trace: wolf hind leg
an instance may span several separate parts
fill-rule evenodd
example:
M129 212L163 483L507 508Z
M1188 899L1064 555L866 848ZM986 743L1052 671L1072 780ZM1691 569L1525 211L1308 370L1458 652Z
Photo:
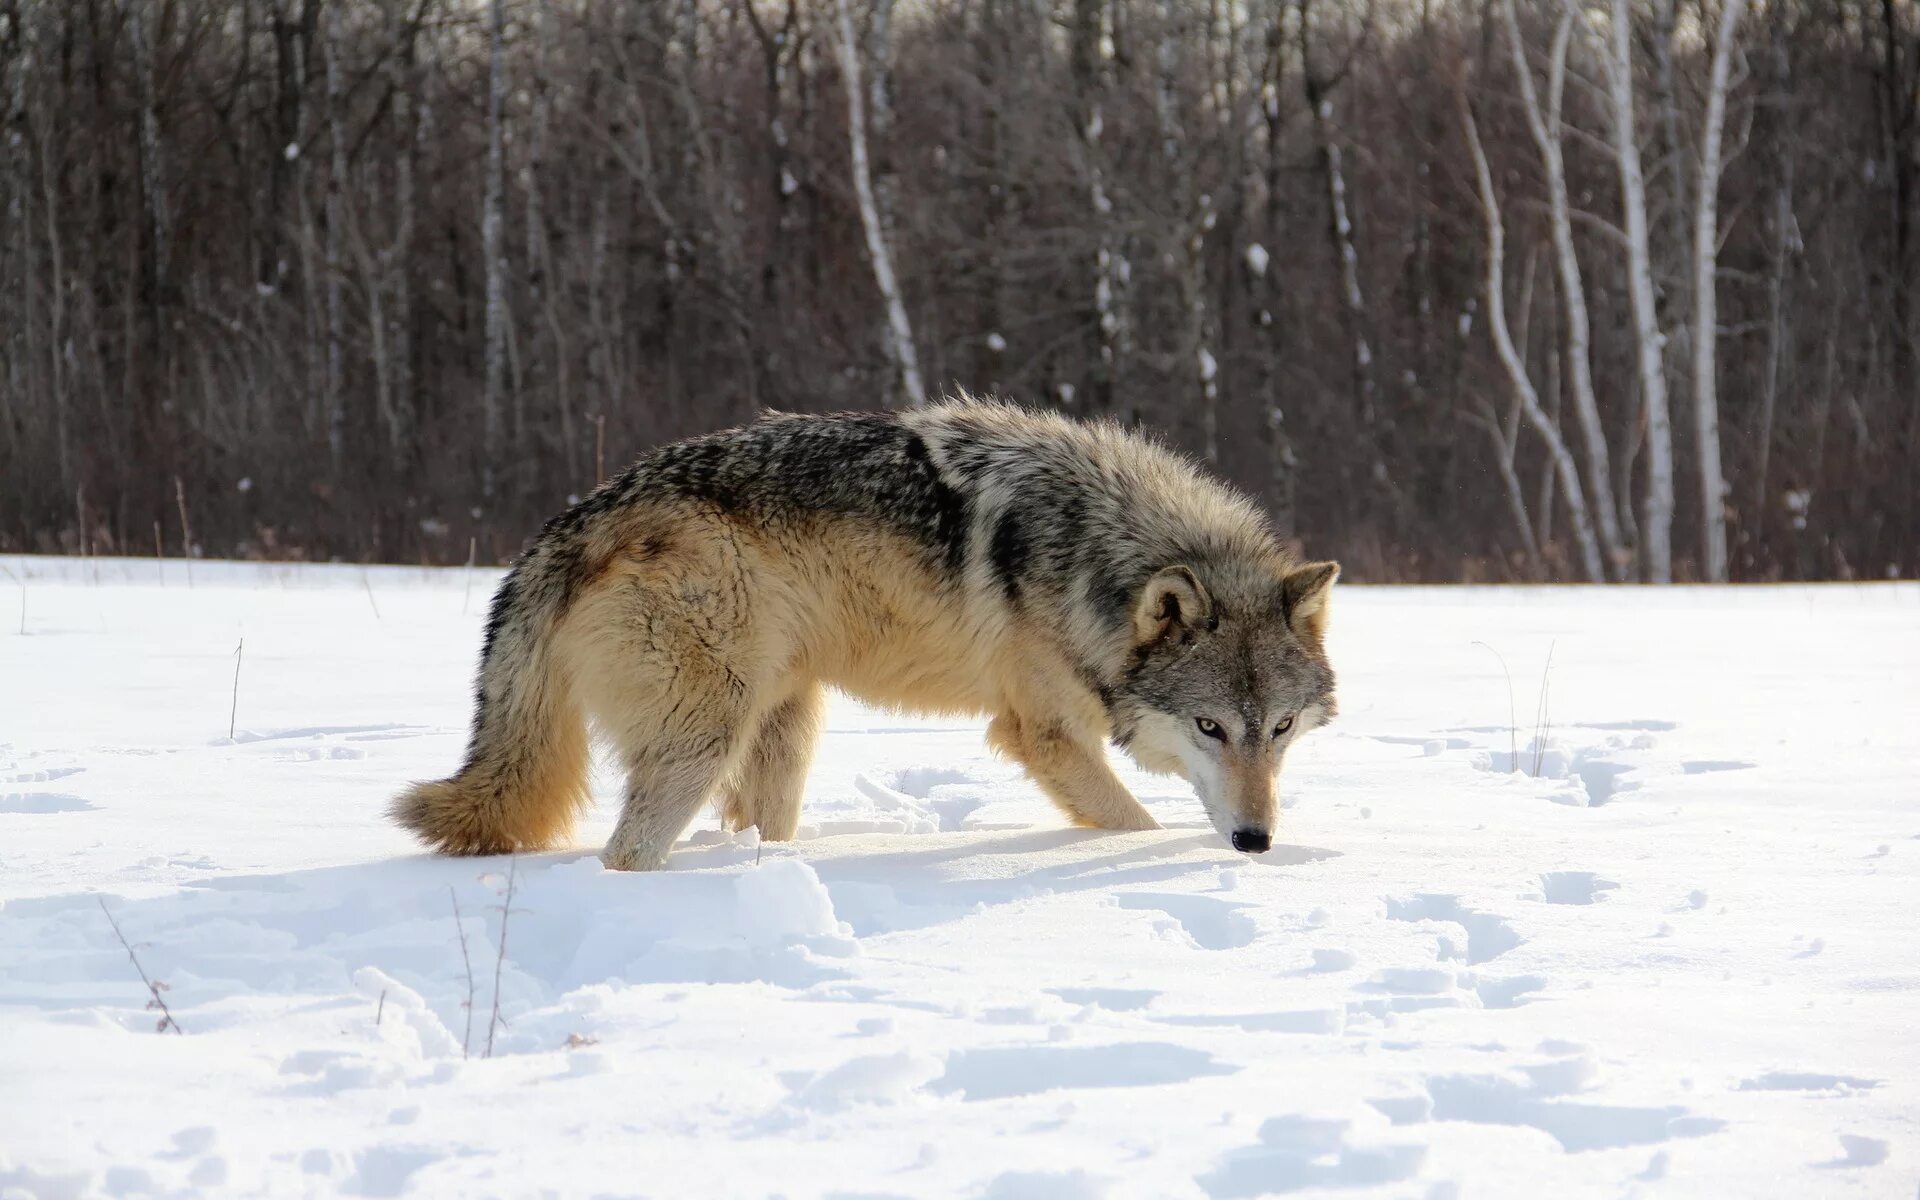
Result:
M791 840L797 831L805 779L824 718L825 694L819 683L806 682L769 711L759 724L735 774L724 791L724 816L727 826L737 831L756 826L762 838L777 841Z
M606 620L590 627L600 635L573 647L589 710L626 772L622 811L601 857L609 868L623 870L657 870L700 807L739 765L764 692L726 637L705 645L674 617L641 616L622 626Z
M1021 764L1050 799L1077 825L1110 830L1145 830L1161 828L1151 814L1133 797L1113 773L1099 747L1069 730L1059 721L1030 719L1011 712L998 715L989 725L988 743Z
M670 850L700 808L736 766L746 745L740 731L749 727L749 695L725 676L682 669L665 696L656 692L647 705L638 694L620 713L618 723L601 722L618 747L627 775L622 811L602 855L603 863L616 870L654 870L664 865ZM649 690L635 684L634 693Z

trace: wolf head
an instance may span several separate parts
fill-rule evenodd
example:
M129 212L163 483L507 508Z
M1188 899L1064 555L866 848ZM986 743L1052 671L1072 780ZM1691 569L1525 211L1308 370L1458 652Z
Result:
M1322 647L1329 595L1340 568L1333 562L1303 565L1215 597L1192 568L1179 564L1156 572L1139 592L1132 614L1133 649L1128 667L1110 705L1115 739L1146 770L1181 776L1193 785L1214 826L1239 850L1256 854L1268 850L1278 815L1276 783L1286 750L1300 737L1335 714L1334 677Z

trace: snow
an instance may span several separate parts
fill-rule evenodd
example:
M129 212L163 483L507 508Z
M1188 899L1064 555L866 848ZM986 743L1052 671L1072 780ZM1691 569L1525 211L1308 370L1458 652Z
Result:
M1281 781L1289 806L1273 852L1253 859L1225 849L1182 784L1119 768L1167 829L1116 836L1067 828L1019 772L984 749L979 722L911 718L835 701L808 786L803 838L789 845L721 833L707 812L659 874L609 874L594 855L613 820L618 781L603 768L577 847L502 861L426 857L381 816L397 787L457 764L491 571L237 565L174 562L0 558L0 1195L955 1195L1011 1197L1239 1197L1298 1190L1390 1195L1913 1195L1919 1174L1920 798L1913 787L1920 698L1920 588L1907 584L1726 590L1340 588L1331 636L1344 714L1296 748ZM184 1033L158 1033L146 990L100 909L105 901ZM1550 651L1550 708L1534 717Z

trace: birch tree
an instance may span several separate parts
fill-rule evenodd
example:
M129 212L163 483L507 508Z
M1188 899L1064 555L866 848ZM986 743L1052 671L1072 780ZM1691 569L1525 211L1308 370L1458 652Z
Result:
M1717 197L1720 183L1722 140L1735 31L1744 12L1745 0L1723 0L1714 43L1702 133L1694 234L1694 291L1695 301L1693 379L1696 447L1698 452L1704 576L1708 582L1727 582L1728 572L1725 508L1727 489L1722 470L1715 363L1717 337L1716 272L1718 257Z
M1512 337L1506 317L1504 297L1504 231L1500 208L1485 154L1470 110L1463 97L1460 102L1462 125L1471 151L1484 222L1487 246L1485 282L1489 329L1501 363L1535 432L1546 445L1553 469L1563 489L1583 569L1590 582L1606 581L1600 548L1575 461L1556 425L1544 409ZM1509 496L1514 496L1518 483L1507 471ZM1524 502L1515 498L1511 502L1523 510Z
M914 408L925 403L925 392L909 320L895 275L892 256L875 191L868 151L865 86L863 82L862 55L847 0L835 0L837 32L836 46L847 104L852 176L870 263L887 315L886 342L889 358L898 379L890 404Z
M1631 15L1628 0L1609 0L1610 21L1603 41L1596 47L1609 96L1614 155L1621 182L1623 214L1628 254L1627 271L1642 405L1645 413L1648 473L1642 524L1642 555L1649 582L1672 582L1671 532L1674 501L1674 471L1671 421L1666 384L1664 354L1666 339L1659 325L1652 271L1646 185L1637 139L1631 39Z
M1502 16L1526 122L1541 159L1547 189L1551 231L1567 337L1567 357L1575 418L1581 430L1585 448L1586 484L1595 509L1597 530L1611 579L1622 580L1631 561L1622 536L1611 480L1610 451L1598 406L1592 373L1590 324L1585 288L1573 234L1562 129L1562 111L1567 59L1574 18L1572 10L1563 10L1557 20L1548 59L1548 85L1544 111L1534 84L1514 0L1502 0Z

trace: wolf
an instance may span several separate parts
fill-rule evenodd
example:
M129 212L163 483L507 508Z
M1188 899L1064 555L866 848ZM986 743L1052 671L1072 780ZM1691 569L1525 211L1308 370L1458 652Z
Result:
M1018 763L1074 824L1109 830L1153 830L1159 824L1112 772L1103 749L1109 739L1147 771L1185 777L1220 835L1242 853L1267 852L1278 815L1276 779L1288 747L1337 711L1324 637L1337 563L1296 561L1254 505L1163 445L1109 422L1087 423L963 395L916 411L782 416L657 448L546 526L498 586L486 628L469 749L457 775L413 786L394 802L391 816L435 849L461 855L545 848L564 838L588 801L589 720L625 768L624 804L602 859L612 869L657 869L703 802L715 797L727 826L791 840L828 687L897 711L989 717L988 743Z

